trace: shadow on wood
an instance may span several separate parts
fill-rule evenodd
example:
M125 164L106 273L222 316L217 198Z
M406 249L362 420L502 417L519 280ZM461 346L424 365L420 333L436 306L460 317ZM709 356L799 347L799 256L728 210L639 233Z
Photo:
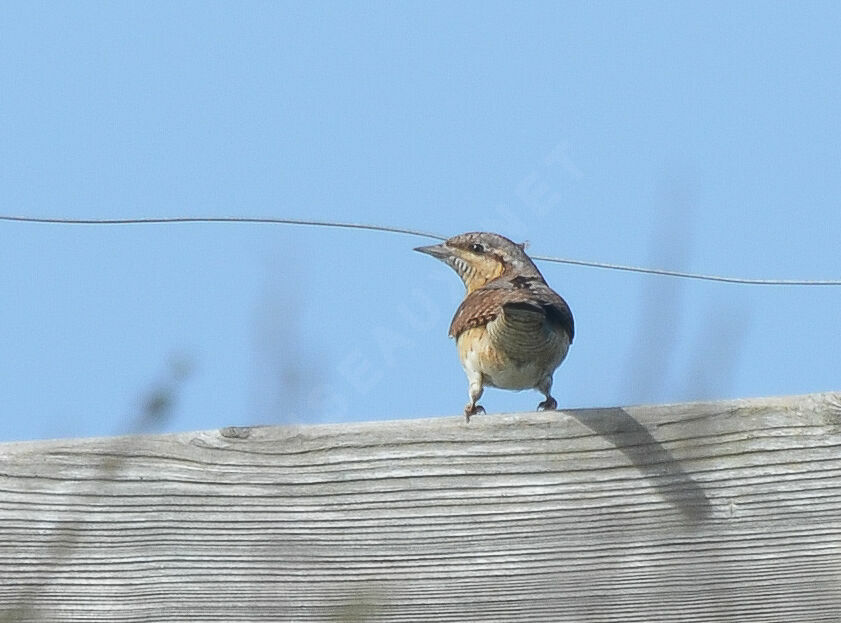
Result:
M647 429L620 407L569 412L578 422L610 442L627 457L636 468L645 476L663 498L673 504L691 522L699 522L711 515L712 507L703 490L683 468L667 449L655 439Z

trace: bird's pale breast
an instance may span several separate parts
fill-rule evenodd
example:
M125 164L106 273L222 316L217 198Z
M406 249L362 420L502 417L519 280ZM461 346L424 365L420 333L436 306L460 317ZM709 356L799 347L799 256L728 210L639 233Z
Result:
M522 326L506 321L503 315L485 325L469 329L458 335L457 344L462 364L469 376L471 369L482 373L485 384L500 388L513 390L533 388L543 379L554 372L566 355L569 345L568 335L562 330L555 329L546 324L539 328Z

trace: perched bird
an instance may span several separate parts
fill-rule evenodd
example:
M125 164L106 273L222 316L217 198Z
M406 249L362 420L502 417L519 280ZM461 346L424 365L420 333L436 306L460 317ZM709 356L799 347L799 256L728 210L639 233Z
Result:
M466 295L452 319L448 335L456 340L460 359L468 379L470 401L463 410L466 418L486 411L477 402L482 395L484 386L515 390L536 388L546 397L538 406L538 410L554 410L558 403L550 394L555 369L564 359L574 336L574 323L571 311L564 299L548 286L539 270L525 252L525 246L495 233L473 232L453 237L438 245L419 247L414 249L443 261L456 271L466 286Z

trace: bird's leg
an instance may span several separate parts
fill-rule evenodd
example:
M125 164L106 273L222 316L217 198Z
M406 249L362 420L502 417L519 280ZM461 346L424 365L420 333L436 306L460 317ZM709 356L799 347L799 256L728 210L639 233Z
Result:
M476 372L468 375L469 387L469 393L470 401L465 407L464 412L466 420L469 423L471 416L481 413L485 413L485 409L476 403L483 394L483 385L481 373Z
M547 376L539 382L536 387L547 399L538 404L537 409L538 411L543 410L555 410L557 407L557 401L551 396L552 376Z
M482 414L486 413L485 409L480 405L469 403L464 410L466 420L469 424L471 416L478 414Z

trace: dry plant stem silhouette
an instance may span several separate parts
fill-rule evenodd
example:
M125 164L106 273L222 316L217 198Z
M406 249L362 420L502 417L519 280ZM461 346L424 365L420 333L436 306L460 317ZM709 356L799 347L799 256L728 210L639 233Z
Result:
M40 614L46 591L53 584L48 578L53 575L59 575L59 570L70 563L86 522L82 519L75 519L70 521L49 523L45 520L45 530L49 535L44 564L51 572L29 584L15 596L15 602L12 607L0 613L0 623L24 620L49 620ZM120 461L106 459L99 462L97 478L113 479L120 468Z
M726 395L747 329L747 312L730 300L706 307L709 311L700 322L692 349L685 361L677 361L679 353L677 347L688 316L685 312L687 291L682 281L648 281L642 285L642 298L637 335L628 357L625 393L627 402L640 403L658 402L661 393L668 387L678 386L683 392L681 400L699 400L721 398ZM693 197L686 191L678 189L671 192L661 210L661 217L650 242L650 255L654 263L682 266L689 263L693 244L692 224L694 219Z
M140 399L140 412L133 419L129 417L126 432L130 434L155 430L172 417L172 410L183 384L193 372L194 364L193 358L183 354L172 355L168 363L166 379L160 382L151 390L143 394ZM71 561L81 537L92 514L80 518L50 525L45 528L50 534L45 564L57 572ZM39 615L40 604L50 583L46 577L31 584L17 596L17 603L12 607L0 613L0 623L22 620L48 620ZM92 478L108 481L118 480L127 456L123 450L96 457L96 464L91 465ZM89 496L83 501L87 507L94 507L99 496ZM114 438L115 448L123 445L122 439Z
M176 404L184 383L192 375L195 364L191 356L184 354L172 355L168 364L165 378L159 381L149 390L142 395L139 413L128 426L128 432L155 431L172 417L172 411Z
M634 341L627 356L625 383L623 390L624 403L650 403L667 385L672 368L684 315L683 305L684 289L682 282L672 281L648 280L641 284L642 296ZM660 217L651 236L649 256L656 262L662 262L681 267L689 262L692 239L692 200L684 193L672 192L665 200L660 211Z
M319 353L315 353L302 342L303 330L298 297L307 297L306 282L297 263L291 258L275 257L266 268L262 291L254 307L253 335L254 369L252 376L254 385L252 404L253 418L262 423L295 423L306 421L307 415L312 417L316 411L312 409L311 380L319 378ZM296 297L290 297L288 286L292 282L296 283Z
M683 391L687 400L698 400L720 398L730 394L737 364L744 351L743 346L750 324L750 316L749 311L732 300L721 300L710 306L710 310L695 329L696 333L693 344L689 351L691 355L684 372Z

